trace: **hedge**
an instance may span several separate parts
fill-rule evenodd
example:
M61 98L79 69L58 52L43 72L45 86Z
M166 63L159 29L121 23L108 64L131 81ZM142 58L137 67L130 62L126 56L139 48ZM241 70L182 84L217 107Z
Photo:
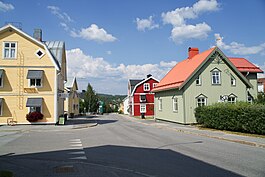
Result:
M240 102L235 104L223 103L217 103L213 105L207 106L199 107L195 109L195 115L197 122L205 127L223 130L226 130L242 132L260 134L265 134L265 105L261 104L252 104Z

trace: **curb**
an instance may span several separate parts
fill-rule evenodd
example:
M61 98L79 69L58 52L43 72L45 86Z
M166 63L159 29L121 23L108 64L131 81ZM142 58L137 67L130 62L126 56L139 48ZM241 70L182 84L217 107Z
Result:
M85 128L94 127L98 125L98 123L92 123L88 125L87 124L83 125L79 125L75 126L75 125L71 128L74 129L81 129Z

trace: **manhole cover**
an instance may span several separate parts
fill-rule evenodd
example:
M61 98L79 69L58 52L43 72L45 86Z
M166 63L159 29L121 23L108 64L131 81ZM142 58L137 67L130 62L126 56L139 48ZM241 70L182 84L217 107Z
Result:
M75 172L75 170L73 166L74 165L65 165L63 166L59 166L54 168L55 173L71 173Z

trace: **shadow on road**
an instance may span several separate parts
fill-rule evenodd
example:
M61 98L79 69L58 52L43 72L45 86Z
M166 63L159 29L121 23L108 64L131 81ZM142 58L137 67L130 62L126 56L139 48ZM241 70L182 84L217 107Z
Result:
M139 177L144 176L174 177L178 176L183 177L205 177L210 176L221 177L225 176L234 177L238 177L239 175L221 168L168 149L157 149L134 147L107 145L105 146L101 146L88 148L57 151L36 153L20 155L8 154L0 156L0 170L7 170L11 171L18 177L54 176L54 177L63 175L99 177L104 176L112 177L113 176Z
M101 120L100 117L102 116L98 115L91 115L87 116L81 116L72 118L68 118L65 125L70 125L91 124L95 123L100 124L105 124L117 122L119 120L111 120L113 119L105 120L107 119Z

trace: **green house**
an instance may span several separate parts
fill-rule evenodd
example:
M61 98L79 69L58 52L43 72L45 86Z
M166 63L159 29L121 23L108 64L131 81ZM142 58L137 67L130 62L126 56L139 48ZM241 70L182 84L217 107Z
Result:
M218 102L224 102L235 103L238 101L245 101L252 102L254 98L256 98L258 90L257 85L257 73L261 73L264 72L244 58L227 58L224 54L217 46L201 53L200 54L198 48L189 48L188 54L188 58L176 64L159 83L152 91L155 93L155 119L165 120L185 124L196 123L194 112L195 108L199 106L209 105Z

